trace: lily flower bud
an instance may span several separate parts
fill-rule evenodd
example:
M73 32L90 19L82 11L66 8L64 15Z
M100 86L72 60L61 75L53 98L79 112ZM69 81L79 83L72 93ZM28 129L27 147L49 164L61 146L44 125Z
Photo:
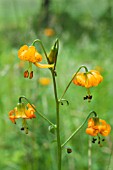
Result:
M48 56L48 60L49 64L54 64L54 68L55 68L57 60L58 51L59 43L58 45L58 41L57 39L52 47L50 52Z
M57 57L58 51L56 47L57 46L52 46L51 50L48 56L49 62L49 64L51 64L55 63Z

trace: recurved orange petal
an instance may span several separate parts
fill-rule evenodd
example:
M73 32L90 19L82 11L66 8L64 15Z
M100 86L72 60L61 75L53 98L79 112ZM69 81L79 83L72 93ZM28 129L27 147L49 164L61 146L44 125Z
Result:
M98 133L98 129L94 130L96 129L91 128L87 128L86 131L87 134L93 136L97 136Z
M107 124L105 120L100 119L100 123L101 123L99 127L99 131L102 136L106 136L109 135L109 134L111 130L111 126L108 124Z
M25 113L28 118L36 118L36 115L34 113L34 109L33 108L29 108L28 111L27 109Z
M27 52L28 50L28 46L27 45L23 45L18 51L18 57L22 60L24 60L24 56Z
M42 60L42 55L40 53L36 52L35 53L35 59L36 61L34 62L41 62Z
M82 73L78 72L76 76L73 80L73 83L79 86L85 86L86 77L85 77L84 73Z
M98 85L98 81L97 80L93 75L94 74L88 73L87 76L87 80L88 80L86 85L84 86L87 88Z
M89 71L91 72L97 81L97 85L102 82L103 78L98 71L94 70ZM96 84L95 85L96 87Z
M91 117L88 121L88 127L94 127L94 121Z
M35 56L36 48L33 46L31 46L27 49L29 50L25 53L24 58L26 61L35 62Z
M9 113L9 118L12 122L13 123L15 124L16 123L15 118L16 120L15 115L15 114L14 110L11 110Z

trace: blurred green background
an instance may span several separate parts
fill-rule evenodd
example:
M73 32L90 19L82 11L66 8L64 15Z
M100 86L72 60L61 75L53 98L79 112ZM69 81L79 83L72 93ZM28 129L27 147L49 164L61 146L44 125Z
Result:
M113 65L112 67L113 59L113 0L61 0L0 0L0 170L56 170L56 149L55 136L48 131L48 124L37 115L37 119L28 120L29 132L28 136L21 131L21 120L18 120L16 125L12 124L8 117L8 112L14 108L18 102L18 97L23 95L30 99L40 112L45 114L49 119L55 123L56 119L55 114L55 106L52 82L47 86L43 86L37 82L40 77L51 77L49 70L45 69L38 69L33 66L34 74L34 78L31 80L23 78L23 73L27 68L27 62L23 65L17 57L17 52L21 45L25 44L29 45L37 38L41 39L48 53L55 39L59 37L60 45L57 67L57 74L58 96L60 97L74 72L82 65L86 65L90 69L96 69L100 71L104 78L104 81L97 87L91 89L93 97L92 101L89 103L82 98L86 95L86 89L81 87L76 87L73 83L64 97L70 102L69 107L65 104L60 107L61 123L61 139L63 143L69 135L83 122L87 115L91 110L95 110L99 114L100 118L105 119L113 128L113 123L112 119L113 115L113 89ZM103 144L103 147L99 147L97 143L93 144L90 142L91 138L85 134L86 124L82 129L66 146L72 148L73 152L69 155L66 151L66 147L63 152L62 170L111 170L113 167L113 161L109 162L112 149L112 143L113 139L112 130L110 135ZM48 36L43 33L46 28L52 28L55 32L53 36ZM37 49L42 53L42 49L37 45ZM91 168L87 165L91 160ZM90 151L91 156L87 156Z

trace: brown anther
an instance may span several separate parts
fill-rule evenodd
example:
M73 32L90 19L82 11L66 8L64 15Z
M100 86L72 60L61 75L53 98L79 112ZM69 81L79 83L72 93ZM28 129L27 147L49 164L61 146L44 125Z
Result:
M89 94L88 99L92 99L92 95L90 95Z
M83 98L84 100L88 99L88 97L87 95Z
M94 142L98 139L94 138L92 139L92 143L96 143Z
M27 69L24 73L24 78L28 78L29 77L29 73Z
M33 71L31 71L30 74L29 79L32 79L33 77Z
M21 130L24 130L24 127L22 127Z
M100 144L100 140L99 139L98 144Z

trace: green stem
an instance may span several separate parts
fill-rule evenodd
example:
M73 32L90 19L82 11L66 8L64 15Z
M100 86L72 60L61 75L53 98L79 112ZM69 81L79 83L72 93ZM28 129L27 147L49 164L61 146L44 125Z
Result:
M44 52L46 58L49 64L49 62L48 57L45 49L43 44L40 39L37 39L33 41L32 45L33 45L37 42L40 44Z
M21 103L21 100L22 98L26 100L33 108L38 114L39 115L51 125L55 127L55 126L51 121L38 111L37 110L31 103L25 96L21 96L20 98L19 96L19 103Z
M57 95L57 91L56 84L55 75L53 70L51 70L53 80L54 92L56 104L56 117L57 121L56 119L57 123L57 130L56 128L57 136L57 150L58 164L58 170L61 170L61 153L62 155L61 151L62 153L61 148L60 133L60 124L59 109L59 103Z
M87 73L88 71L87 67L83 65L84 66L79 67L79 68L76 72L76 74L75 72L72 78L66 87L66 88L63 93L60 99L58 100L61 101L67 91L73 80L76 76L79 71L83 68L84 68Z
M95 111L91 111L88 115L83 123L70 135L70 137L60 146L63 147L71 140L73 136L79 132L79 131L84 125L87 121L88 119L91 115L92 114L94 114L95 117L97 117L97 115Z

